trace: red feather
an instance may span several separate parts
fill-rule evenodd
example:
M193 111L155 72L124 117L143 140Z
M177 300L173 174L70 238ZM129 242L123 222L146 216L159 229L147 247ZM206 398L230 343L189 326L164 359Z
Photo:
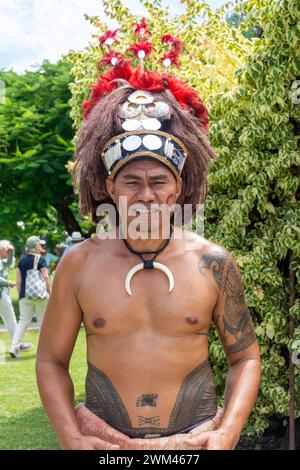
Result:
M111 81L120 78L129 81L131 76L132 76L133 71L130 60L126 60L124 59L119 62L113 67L104 74L105 80Z
M105 54L104 58L100 60L99 64L98 66L100 67L108 65L113 66L112 61L114 58L118 60L119 61L124 58L119 54L117 53L109 53Z
M145 52L145 56L150 56L152 51L156 51L156 50L151 43L147 42L141 42L139 43L133 44L128 48L126 52L131 52L135 55L134 56L138 58L138 54L140 51L144 51Z
M104 35L99 38L99 41L100 45L104 44L107 39L110 38L114 39L115 43L119 44L119 41L115 38L116 34L121 30L119 29L115 29L117 30L108 30Z
M148 26L148 24L145 18L143 18L141 22L142 23L133 23L132 26L135 26L135 30L134 32L136 36L142 36L147 35L151 36L152 34L149 29Z
M85 100L82 104L84 111L84 118L86 118L90 112L102 97L112 92L118 86L113 80L120 78L126 80L136 89L152 92L156 92L168 89L173 95L180 106L184 109L192 112L199 120L202 127L208 129L208 112L206 107L201 100L196 91L186 83L167 73L163 73L147 71L143 71L139 68L133 69L129 60L120 60L116 65L102 75L99 75L97 84L92 86L92 92L89 100Z
M177 52L181 52L183 48L183 42L179 39L169 34L167 34L162 37L162 42L165 43L169 43Z
M90 112L102 97L112 92L117 86L116 82L114 82L115 79L122 78L128 81L132 74L132 70L129 60L120 60L116 65L102 75L99 75L97 83L91 86L92 90L89 100L85 100L82 105L84 109L84 118L87 118Z
M169 59L171 62L171 64L173 64L177 66L179 69L179 52L174 51L170 51L170 52L164 55L160 60L162 63L165 59Z
M165 89L164 76L163 74L155 72L146 71L142 72L140 68L136 68L134 71L130 79L130 83L134 88L139 89L146 91L153 92L161 91Z
M203 103L195 90L184 82L175 78L174 76L169 75L168 82L168 88L181 106L184 109L191 111L199 120L202 126L206 129L208 128L208 111L206 107Z

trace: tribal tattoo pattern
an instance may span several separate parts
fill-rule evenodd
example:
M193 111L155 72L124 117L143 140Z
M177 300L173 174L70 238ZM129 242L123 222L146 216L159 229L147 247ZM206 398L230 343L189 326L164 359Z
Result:
M209 269L212 273L221 295L224 296L224 312L214 313L213 317L220 336L221 340L228 355L237 353L247 348L256 341L256 338L249 311L245 302L242 278L236 265L229 255L213 254L204 254L201 259L199 265L199 272L204 275Z
M143 394L137 398L136 406L139 407L148 406L153 407L157 407L157 402L158 394L153 393L149 393L147 394Z
M145 425L146 424L150 424L156 426L160 426L160 420L159 416L153 417L148 417L138 416L138 422L139 426Z
M169 436L181 432L186 429L191 429L202 422L212 418L217 413L217 400L213 375L208 359L206 359L197 366L186 376L181 385L171 413L167 427L161 427L159 414L158 410L155 417L145 417L137 414L139 428L133 426L129 415L125 405L117 390L106 374L95 366L88 362L88 371L86 379L86 406L89 410L114 428L133 438L141 438L148 434L159 432L160 436ZM157 401L158 394L152 393L140 395L135 406L157 406Z

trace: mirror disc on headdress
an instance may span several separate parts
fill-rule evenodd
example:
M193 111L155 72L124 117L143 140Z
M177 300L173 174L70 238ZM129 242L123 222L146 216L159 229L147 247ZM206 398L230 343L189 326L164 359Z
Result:
M140 90L136 90L136 91L129 95L128 100L129 102L141 105L145 104L149 104L153 102L154 100L154 98L151 93L146 91Z
M159 120L155 118L151 118L147 119L143 119L141 122L143 129L148 130L157 130L161 128L161 124Z
M167 117L170 113L170 109L167 103L166 103L162 101L158 101L160 102L155 102L144 107L144 111L147 116L154 118L160 118Z
M120 117L123 118L128 119L136 117L141 111L141 106L135 103L133 103L126 101L121 107L119 114Z
M141 121L140 121L136 119L128 119L122 123L122 128L126 131L134 131L140 129L142 126Z
M162 147L163 142L159 136L151 134L147 135L143 138L143 145L149 150L157 150Z
M128 136L123 142L123 148L128 151L133 151L137 149L141 146L142 140L139 136L135 135L130 135L132 136Z

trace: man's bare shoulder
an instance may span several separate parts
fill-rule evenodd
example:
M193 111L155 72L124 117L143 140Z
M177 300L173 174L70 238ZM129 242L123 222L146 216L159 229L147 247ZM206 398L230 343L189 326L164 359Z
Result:
M68 248L62 257L59 263L60 269L76 269L80 267L86 262L90 256L94 256L95 253L100 251L104 248L105 240L102 240L95 236L89 239L87 239Z
M211 240L205 238L196 233L191 231L185 230L185 238L187 245L188 249L193 249L200 252L201 257L206 255L220 259L223 258L224 260L229 258L231 256L227 249L220 245L211 241Z

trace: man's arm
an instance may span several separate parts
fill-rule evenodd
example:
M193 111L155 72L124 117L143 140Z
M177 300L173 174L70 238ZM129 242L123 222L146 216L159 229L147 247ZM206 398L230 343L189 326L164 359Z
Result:
M74 273L79 272L79 267L82 260L77 250L71 250L60 263L56 273L41 330L37 354L36 367L37 380L40 394L44 407L55 430L61 445L65 449L114 449L118 447L101 441L95 437L83 436L80 432L75 416L74 403L74 388L69 372L69 364L81 323L82 319L82 312L76 298L76 294L78 286Z
M16 270L16 284L17 290L20 296L20 294L21 288L22 276L21 272L19 268L19 266Z
M220 428L216 431L207 444L209 449L227 449L234 448L238 441L243 428L254 406L258 392L260 380L260 358L258 346L249 311L245 302L242 278L237 265L230 254L221 248L203 255L200 266L200 271L204 275L212 275L218 291L218 300L213 311L213 318L225 351L229 365L229 370L225 390L225 411ZM201 440L206 440L203 434Z
M16 284L14 282L10 281L5 277L1 276L1 272L2 272L4 268L7 269L14 267L15 258L14 255L14 249L12 246L9 250L9 252L8 256L6 260L0 259L0 287L12 287Z
M0 276L0 287L11 287L13 284L14 283L5 278Z

